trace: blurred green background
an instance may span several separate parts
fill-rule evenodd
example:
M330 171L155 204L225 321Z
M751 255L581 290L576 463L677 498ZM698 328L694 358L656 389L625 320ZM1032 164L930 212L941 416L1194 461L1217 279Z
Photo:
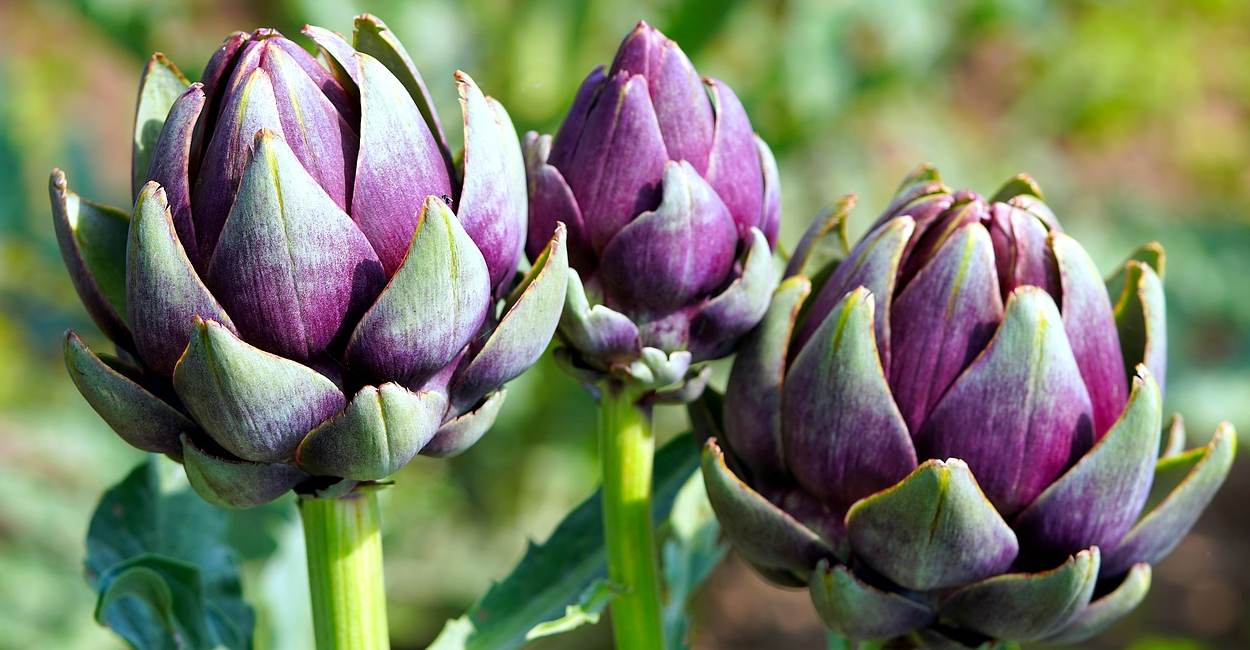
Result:
M1106 271L1140 242L1157 239L1166 246L1171 363L1166 402L1186 415L1193 445L1204 441L1222 418L1250 434L1250 4L1242 0L1123 0L1041 3L1024 0L917 0L749 2L668 0L637 3L501 0L402 2L57 0L3 0L0 14L0 648L112 648L121 644L91 620L93 597L82 576L83 539L94 501L140 459L93 414L66 378L60 355L61 333L71 327L102 343L72 291L52 235L45 187L49 168L61 165L79 194L116 205L126 204L133 102L139 69L152 50L163 50L193 79L226 32L268 24L294 36L306 21L347 32L353 15L365 10L381 16L403 39L430 85L454 144L460 140L452 72L461 67L508 107L519 130L554 131L579 81L595 64L610 61L617 42L642 17L680 42L702 73L723 79L735 88L779 159L783 180L783 243L793 243L809 217L842 193L858 192L861 207L854 224L865 228L905 172L921 160L937 163L950 183L990 192L1012 173L1029 169L1042 183L1055 210ZM388 593L396 648L421 647L519 559L528 538L544 539L565 511L592 491L597 480L591 399L546 359L514 385L496 429L471 451L447 463L420 459L401 472L385 503ZM1249 477L1239 468L1193 534L1155 572L1154 589L1145 605L1091 648L1250 648ZM822 634L804 593L772 589L732 559L717 571L696 605L696 648L821 647ZM307 608L298 528L291 503L238 523L240 553L247 559L277 548L277 562L248 562L246 588L261 612L263 647L304 648ZM543 647L604 647L607 633L601 624ZM684 426L683 413L673 408L658 414L666 436Z

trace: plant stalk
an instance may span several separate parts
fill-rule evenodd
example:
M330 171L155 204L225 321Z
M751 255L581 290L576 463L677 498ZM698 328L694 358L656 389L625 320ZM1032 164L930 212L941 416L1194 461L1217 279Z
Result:
M376 488L355 489L340 498L320 498L301 496L299 506L305 537L316 646L318 650L388 650L389 642L383 571L380 515Z
M649 409L636 403L637 394L627 388L605 382L602 386L599 414L600 450L603 478L603 517L610 579L622 588L622 593L611 602L611 617L617 650L657 650L663 647L658 564L651 511L652 501L651 489L655 441L652 430Z

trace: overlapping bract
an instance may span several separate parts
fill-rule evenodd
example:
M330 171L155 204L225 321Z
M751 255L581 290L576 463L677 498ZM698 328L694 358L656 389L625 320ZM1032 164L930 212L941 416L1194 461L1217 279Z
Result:
M597 67L584 81L556 137L529 132L525 139L530 201L529 254L534 257L559 223L567 224L572 272L566 310L560 328L565 360L589 380L615 374L656 388L683 379L692 363L722 357L761 319L776 280L770 257L778 226L780 197L775 161L766 145L753 132L742 104L724 82L700 78L678 45L645 23L640 23L622 43L610 68ZM698 393L697 381L688 390L672 392L674 400Z
M845 236L846 204L808 229L760 327L744 342L734 365L722 405L712 394L691 410L709 437L702 462L710 499L728 535L743 556L769 578L786 585L807 585L822 619L839 634L859 640L909 636L923 643L976 645L987 640L1074 642L1095 635L1138 604L1148 590L1151 567L1187 533L1226 476L1236 447L1233 429L1223 424L1207 446L1184 453L1180 418L1173 419L1166 444L1160 444L1164 351L1163 254L1157 243L1143 247L1104 285L1091 258L1060 227L1031 178L1019 176L988 200L970 192L950 192L932 169L924 166L907 179L893 203L852 250L830 253Z
M200 82L190 83L160 54L149 63L141 83L134 144L133 215L84 201L69 190L64 174L54 170L50 190L59 243L76 288L95 321L119 348L117 358L96 356L73 332L66 337L66 359L75 383L92 406L129 444L182 460L193 486L208 499L240 508L266 502L294 487L317 489L386 477L420 453L445 457L469 447L489 428L505 395L501 386L536 361L555 331L566 291L567 257L562 227L536 248L533 269L518 281L516 270L524 245L527 204L522 152L507 112L463 73L456 73L466 135L463 156L453 160L423 81L402 46L380 20L365 14L355 20L354 43L316 26L303 30L325 54L325 65L272 29L232 34L213 55Z

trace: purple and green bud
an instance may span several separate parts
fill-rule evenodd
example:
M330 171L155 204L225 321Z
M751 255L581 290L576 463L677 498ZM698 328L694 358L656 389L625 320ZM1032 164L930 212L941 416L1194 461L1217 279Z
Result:
M154 56L141 81L134 153L134 211L130 215L82 200L69 190L64 174L54 170L51 185L54 225L73 282L94 320L118 347L118 357L97 356L72 332L66 340L66 359L76 384L92 406L128 443L182 460L193 485L208 499L241 508L273 499L290 488L385 478L420 453L448 456L466 449L488 429L504 396L503 385L535 362L556 330L567 285L565 230L559 227L534 248L537 260L523 279L516 272L525 245L527 204L524 158L508 113L462 72L455 73L466 130L463 155L453 158L423 81L399 41L380 20L366 14L356 18L353 42L320 27L303 30L324 55L324 63L271 28L230 35L214 53L200 82L190 84L164 56Z
M530 196L529 255L534 258L560 222L567 226L571 278L570 301L560 328L567 361L590 378L613 374L653 385L675 373L680 381L691 364L724 356L762 317L776 280L770 259L779 224L780 198L776 165L766 145L754 133L740 101L722 81L700 77L678 45L644 22L639 24L622 43L610 68L597 67L583 82L556 136L527 134L525 144Z
M1096 634L1141 602L1149 586L1150 565L1162 559L1190 529L1228 473L1236 445L1232 426L1222 425L1206 447L1181 453L1185 431L1176 417L1161 445L1165 337L1162 248L1152 243L1136 252L1105 284L1091 258L1060 226L1031 179L1022 174L988 199L969 191L951 192L930 167L909 175L892 204L854 247L846 250L845 219L849 201L807 230L759 328L746 338L735 361L722 404L711 394L691 414L707 436L703 466L710 499L731 541L764 576L783 584L808 586L821 617L835 631L854 640L911 637L913 641L976 644L989 640L1075 642Z

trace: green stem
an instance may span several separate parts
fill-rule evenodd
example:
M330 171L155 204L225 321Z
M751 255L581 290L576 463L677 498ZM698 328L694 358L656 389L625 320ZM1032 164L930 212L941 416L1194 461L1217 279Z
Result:
M657 557L651 513L651 486L655 440L652 433L649 410L638 405L633 391L605 382L602 387L599 419L601 460L603 471L603 515L610 579L622 587L624 592L611 602L611 616L617 650L658 650L663 646Z
M317 650L387 650L389 646L383 572L380 518L376 488L356 489L341 498L317 498L301 496L299 505L305 536L316 644Z

